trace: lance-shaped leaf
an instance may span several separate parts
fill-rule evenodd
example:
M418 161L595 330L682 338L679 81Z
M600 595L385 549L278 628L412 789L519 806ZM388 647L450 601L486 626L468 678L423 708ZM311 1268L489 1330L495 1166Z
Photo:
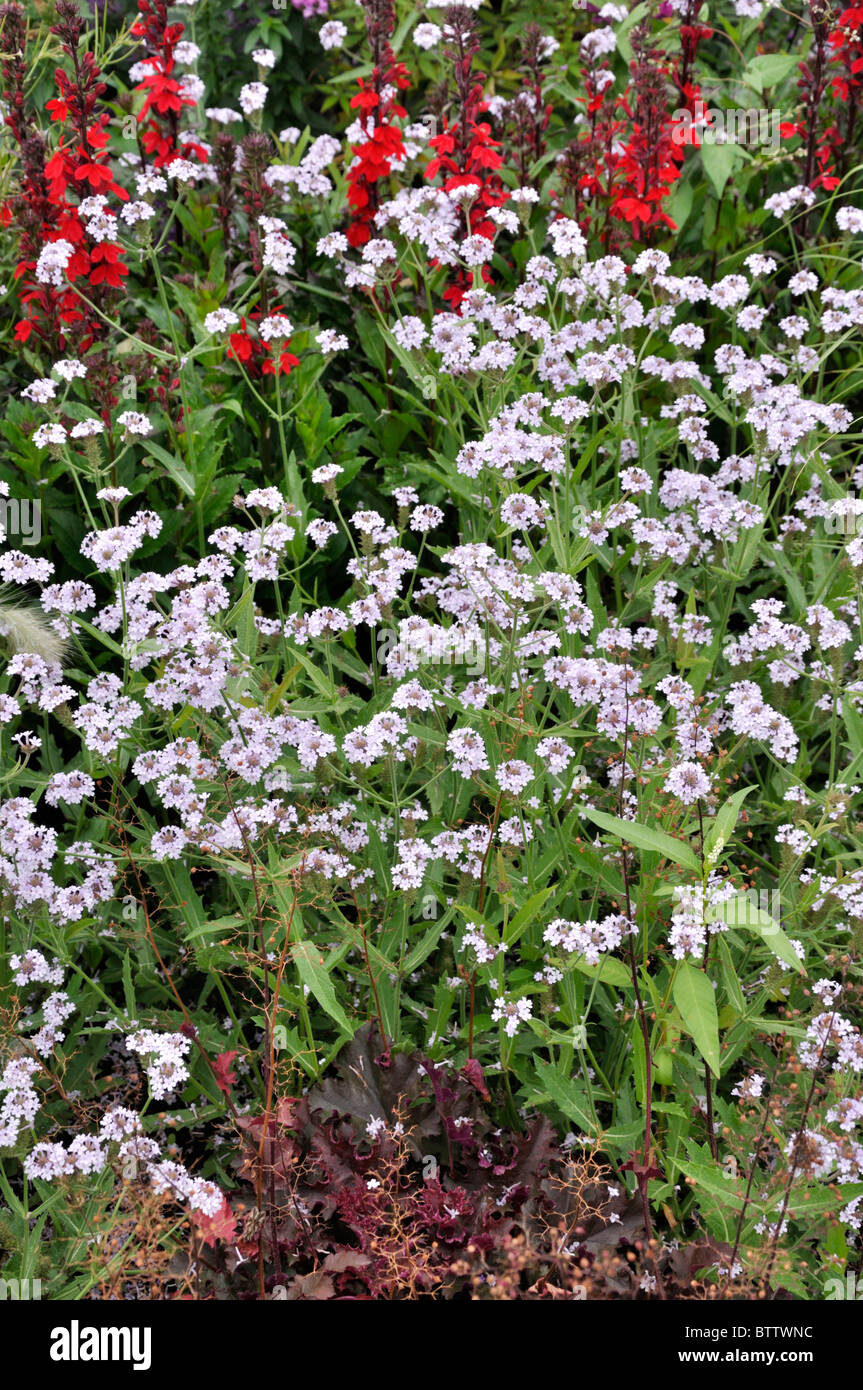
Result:
M717 907L716 913L729 927L753 931L762 938L771 951L785 964L799 973L804 973L804 967L791 942L777 919L757 903L757 892L739 893Z
M710 857L714 851L718 854L727 842L734 829L744 800L754 788L749 786L735 792L719 809L705 838L704 848L706 857Z
M659 853L681 867L700 874L700 866L695 852L685 843L660 830L585 807L584 814L600 827L637 848Z
M714 989L712 983L704 971L688 961L683 961L678 968L673 985L673 998L686 1028L703 1058L718 1079L720 1074L719 1029Z
M344 1012L336 996L331 976L322 961L319 950L309 941L298 941L292 948L292 956L297 967L301 980L328 1015L332 1018L348 1037L352 1036L354 1029Z

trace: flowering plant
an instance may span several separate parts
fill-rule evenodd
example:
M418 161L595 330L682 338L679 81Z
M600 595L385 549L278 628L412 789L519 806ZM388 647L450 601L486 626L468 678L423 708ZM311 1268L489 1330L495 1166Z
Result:
M863 1213L860 830L863 741L859 413L863 208L856 148L857 12L803 6L809 57L781 50L784 20L754 0L723 5L721 26L692 0L629 14L614 4L549 15L493 17L472 4L421 16L397 0L296 8L239 26L228 54L192 7L138 0L137 13L85 21L68 0L46 26L2 5L8 299L0 592L0 875L5 937L0 969L0 1234L20 1279L49 1272L66 1298L658 1298L823 1297L823 1280L852 1262ZM781 104L783 143L760 148L706 139L701 95L735 61L739 82ZM27 1234L34 1219L48 1228L41 1256Z

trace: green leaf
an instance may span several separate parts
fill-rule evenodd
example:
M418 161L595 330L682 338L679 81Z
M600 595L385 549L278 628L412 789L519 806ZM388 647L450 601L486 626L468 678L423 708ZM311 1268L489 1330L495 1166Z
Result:
M705 838L704 846L705 856L709 858L715 849L719 852L726 843L736 824L744 800L754 788L750 786L739 790L722 804Z
M138 1017L135 993L132 978L130 951L126 950L122 967L122 978L126 1011L130 1021Z
M439 921L434 923L424 934L421 940L415 944L410 952L405 958L402 967L403 976L409 975L423 963L437 946L441 936L452 917L452 912L448 911Z
M292 955L302 982L308 989L328 1015L333 1019L348 1037L352 1037L354 1030L337 999L331 977L322 960L319 949L313 943L306 941L299 941L292 947Z
M546 887L531 896L515 914L508 924L504 934L504 942L507 948L516 942L554 890L550 887Z
M728 943L721 934L717 938L721 972L727 998L732 1007L742 1016L746 1014L746 1005Z
M146 447L148 452L161 462L172 481L190 498L195 498L195 483L191 474L182 462L160 446L152 442L148 442Z
M585 807L584 814L602 828L630 844L644 850L658 852L679 866L700 874L700 866L694 851L687 845L664 832L638 823L625 820Z
M648 12L648 6L644 3L640 3L633 8L620 25L616 27L617 44L618 50L626 63L629 64L633 59L633 50L628 36L633 27L642 21Z
M782 81L798 68L800 61L800 55L790 54L766 54L756 56L751 59L743 75L744 82L755 91L762 92Z
M228 614L227 625L234 630L238 647L243 654L253 660L258 646L258 633L255 624L254 599L254 585L247 579L241 596Z
M158 866L152 876L158 877L158 868L162 867L162 872L170 887L170 897L167 902L172 910L179 909L190 932L202 926L206 919L202 902L194 886L187 868L181 860L165 862L164 866Z
M717 1078L721 1075L718 1020L713 984L704 971L686 960L679 965L673 984L673 997L686 1028L702 1056Z
M726 1177L722 1168L712 1160L706 1145L702 1147L695 1144L689 1144L690 1155L684 1160L669 1153L667 1162L682 1174L694 1180L696 1191L707 1192L718 1198L733 1211L741 1205L744 1199L742 1184L735 1179ZM760 1210L760 1205L753 1196L751 1202L752 1210L757 1215Z
M245 926L242 916L226 916L204 922L185 934L184 941L191 942L207 935L220 934L226 936L235 934Z
M678 231L682 231L691 213L694 202L694 189L689 181L679 180L669 198L665 200L664 210L676 225Z
M566 1118L576 1123L587 1133L592 1135L595 1129L595 1125L590 1113L584 1088L571 1078L563 1075L551 1064L537 1059L535 1064L538 1078L543 1091L557 1106Z
M855 757L863 751L863 719L850 698L845 698L842 704L843 717L849 736L849 745Z
M632 1078L634 1083L636 1096L639 1105L645 1106L647 1072L645 1046L640 1020L637 1015L632 1021L630 1039L629 1055L632 1065Z
M753 931L764 939L765 943L775 955L787 965L801 974L805 973L803 964L787 936L776 919L757 904L748 893L739 893L717 908L719 916L729 927Z
M615 957L605 955L595 966L580 957L575 962L575 968L593 980L598 979L604 983L623 988L632 986L632 980L630 972L622 961Z
M317 691L325 699L327 711L336 708L339 703L339 699L335 687L329 681L326 675L298 647L291 645L290 654L305 671L310 678Z
M724 190L742 156L742 152L737 146L729 144L711 144L703 143L700 150L703 169L716 194L717 198L721 198Z

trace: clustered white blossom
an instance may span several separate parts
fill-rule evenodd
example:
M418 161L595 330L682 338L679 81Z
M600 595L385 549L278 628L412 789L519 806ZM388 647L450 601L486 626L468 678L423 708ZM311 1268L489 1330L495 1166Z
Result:
M443 268L477 271L457 312L394 314L392 333L399 350L446 388L500 375L523 357L535 388L501 400L452 459L459 482L493 519L495 544L468 538L439 546L423 572L419 562L453 499L397 486L389 506L335 510L341 465L325 462L310 473L315 499L301 511L270 484L237 501L242 518L214 528L199 559L163 573L133 567L140 550L163 530L160 516L142 508L120 523L126 488L99 489L115 520L88 532L81 546L94 582L52 583L53 565L15 550L0 555L2 581L42 587L41 606L59 638L82 632L81 618L123 647L124 663L141 681L133 699L119 674L107 670L76 690L57 663L26 651L9 661L16 692L0 697L0 723L61 708L81 739L88 770L51 772L43 796L51 809L85 806L107 766L121 754L155 811L146 849L159 864L198 854L228 862L270 836L300 836L306 848L300 874L372 898L376 887L405 894L483 883L492 851L505 852L520 877L546 805L591 809L602 784L616 790L624 819L637 816L636 772L682 808L704 808L718 793L710 762L725 738L767 747L777 764L795 764L800 738L781 706L789 685L811 680L818 710L836 710L831 668L854 642L854 605L818 600L791 622L780 598L757 598L720 655L737 679L702 688L675 671L651 684L650 662L666 646L704 651L715 641L711 622L685 605L685 567L714 564L766 521L758 486L766 473L806 472L853 422L848 409L812 400L813 347L863 324L863 292L825 290L816 324L801 312L783 318L775 351L759 351L751 338L769 321L766 307L747 302L778 269L771 256L747 256L746 270L714 281L673 275L665 253L645 249L630 268L615 254L588 261L584 233L570 217L554 218L511 296L496 296L478 273L537 206L538 190L518 187L491 217L495 236L466 235L465 196L427 186L404 188L377 209L374 235L354 260L343 232L321 236L317 253L343 265L346 288L369 289L391 274L405 242ZM323 551L341 534L349 587L342 601L299 603L277 616L256 596L254 635L323 671L333 650L350 654L353 674L376 692L372 711L354 697L337 725L282 698L260 700L247 654L228 633L236 586L279 583L295 540ZM0 804L0 884L19 912L43 911L54 925L77 922L116 893L111 855L40 823L36 801L16 796ZM647 457L636 422L602 459L619 484L609 504L590 510L574 497L570 556L538 559L604 396L624 385L648 385L670 460ZM134 1144L156 1183L217 1211L221 1198L148 1150L135 1121L113 1111L99 1137L37 1145L28 1160L31 1177L99 1171L109 1143ZM578 959L593 967L639 929L621 912L577 921L578 908L561 904L542 930L547 953L533 981L552 988ZM498 809L492 821L468 810L442 829L420 793L389 814L364 793L368 771L383 766L392 780L431 759L469 799L477 792ZM667 945L674 960L702 960L735 887L712 871L704 883L676 887ZM631 545L634 565L662 568L644 611L627 623L604 612L582 571ZM821 982L823 1004L798 1052L802 1066L863 1071L863 1037L834 1007L833 987ZM188 1037L143 1028L126 1038L159 1101L188 1080ZM326 195L340 143L322 135L296 163L272 164L263 178L282 198ZM36 1059L15 1058L3 1071L3 1134L15 1136L34 1116ZM554 718L533 737L509 730L505 750L488 734L506 701L536 687ZM819 901L840 906L848 932L863 923L863 870L818 878ZM814 468L780 528L785 537L838 513ZM286 278L297 260L285 220L263 215L255 227L265 271ZM46 997L32 1048L43 1057L59 1042L73 1003L58 989ZM507 965L511 951L484 926L469 922L459 944L476 966ZM64 449L101 431L103 422L48 420L31 435L37 447ZM509 1038L533 1016L531 1000L495 983L492 1016ZM806 788L785 794L793 809L774 835L787 854L805 857L818 841L796 818ZM725 316L737 338L703 361L704 330L686 317L702 306ZM57 240L43 247L34 272L41 283L58 288L75 248ZM34 950L12 960L19 984L59 984L58 966ZM736 452L724 454L707 401L715 394L737 414ZM165 715L217 716L219 736L169 735ZM27 403L56 414L60 389L53 377L38 377L21 393ZM156 428L148 414L124 409L115 419L130 449ZM104 197L80 205L95 241L117 233ZM823 1172L861 1173L860 1159L823 1136ZM314 779L333 793L326 809L306 809L291 790ZM226 334L241 321L237 310L220 305L202 318L207 334ZM287 314L272 312L257 327L263 342L286 340L294 331ZM844 1133L860 1121L863 1106L852 1097L837 1101L830 1114ZM780 218L810 204L809 189L771 198L767 209ZM610 742L614 751L577 773L583 737ZM585 53L595 59L617 43L610 24L589 34ZM797 299L818 288L815 273L798 266L786 284ZM246 116L262 109L268 88L250 82L238 96ZM322 327L316 345L325 356L350 348L346 335ZM69 387L86 374L85 364L62 358L51 370ZM740 1101L758 1101L765 1079L756 1073L733 1088ZM863 231L863 212L846 207L837 221L849 235ZM336 47L346 27L332 20L319 31L323 47ZM167 190L164 176L141 173L139 196ZM439 26L423 23L413 33L423 48L439 42ZM376 659L367 671L359 660L357 636L372 640ZM863 687L857 680L843 692L861 707ZM211 118L227 124L237 113L213 107ZM188 172L180 159L165 174L183 180ZM213 789L230 782L230 805Z

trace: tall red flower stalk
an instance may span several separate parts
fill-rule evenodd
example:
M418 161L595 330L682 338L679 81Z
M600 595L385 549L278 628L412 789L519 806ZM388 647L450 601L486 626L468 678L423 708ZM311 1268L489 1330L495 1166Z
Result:
M443 188L448 194L467 186L474 194L462 203L468 235L481 235L493 241L497 229L488 216L490 209L502 205L507 195L496 172L503 162L499 142L492 139L490 123L481 119L488 109L482 93L485 75L473 68L473 60L480 46L474 14L464 6L455 6L446 11L445 22L449 43L446 53L453 67L457 116L450 124L443 120L444 130L429 141L436 153L426 169L427 180L443 174ZM456 309L472 281L471 274L458 270L443 295ZM483 279L491 280L490 270L483 266Z
M45 170L47 152L44 139L35 122L34 113L25 95L26 63L26 17L18 4L8 3L0 6L0 43L2 47L2 91L6 112L4 123L11 132L18 147L21 166L18 189L3 206L3 225L8 226L14 219L19 230L21 256L24 262L38 255L42 241L42 227L54 216Z
M510 105L510 117L513 129L512 143L521 179L524 183L529 179L531 170L545 151L545 135L553 109L552 104L545 101L543 91L545 76L544 64L548 42L539 25L532 23L526 26L522 40L521 63L523 71L521 90Z
M648 244L657 229L676 225L661 206L679 177L686 142L680 140L679 119L667 109L673 82L687 110L698 98L698 89L691 83L691 65L697 43L704 34L690 35L683 47L684 55L673 68L651 39L649 18L633 29L631 38L634 56L630 64L630 82L624 97L613 96L613 77L607 62L601 59L602 47L589 48L582 73L585 89L586 132L568 145L558 162L565 194L573 197L575 217L586 231L590 226L608 250L619 249L627 240Z
M617 99L614 94L614 79L607 60L590 51L581 73L586 94L581 100L584 107L585 128L582 134L568 144L557 161L564 197L572 198L572 215L585 232L593 227L609 251L615 245L616 229L609 219L618 158L618 137L624 126L617 114ZM605 215L605 226L598 230L595 225L601 213Z
M701 0L687 0L686 6L680 14L680 55L674 63L670 74L677 88L680 105L692 114L695 110L695 103L700 99L701 91L700 86L693 81L698 44L712 35L713 31L710 27L698 23L697 17L701 6Z
M395 25L395 9L393 0L362 0L373 65L369 80L358 79L360 90L349 103L357 112L364 138L352 147L354 159L347 176L351 222L346 233L349 243L356 248L364 245L371 238L371 225L380 202L379 181L389 174L393 162L404 158L405 151L402 133L394 120L406 118L406 111L396 99L395 93L409 88L409 77L404 64L396 61L389 41Z
M631 78L630 87L619 105L632 122L631 135L619 159L616 174L616 186L611 208L611 216L628 222L634 240L641 243L649 241L654 230L660 227L674 228L675 224L661 206L679 176L684 153L682 145L674 139L676 123L668 111L667 85L670 71L663 52L651 41L649 20L645 20L632 31L633 59L630 64Z
M840 110L837 122L841 129L841 144L838 151L840 169L843 173L848 165L859 123L861 88L863 84L863 6L851 6L841 11L836 25L829 37L831 75L830 80L831 94L844 110L844 121Z
M807 59L799 64L800 78L797 85L803 101L799 119L781 124L781 134L787 138L799 135L802 141L803 166L800 181L808 188L834 188L839 182L833 163L834 156L843 140L837 125L822 122L822 106L831 82L830 63L836 59L835 51L832 60L830 53L833 38L835 15L828 0L810 0L809 10L812 33L812 43Z
M57 23L51 27L71 65L71 73L60 67L54 72L58 95L46 104L61 140L49 156L43 137L37 132L24 100L23 70L16 46L3 65L4 94L10 107L6 122L19 144L23 173L20 191L10 200L9 212L19 225L21 256L14 275L22 282L21 302L27 314L16 326L15 337L23 343L33 334L47 341L51 350L63 350L70 339L84 352L103 331L100 319L69 286L79 279L87 282L87 297L100 304L108 290L120 287L127 272L119 246L106 234L92 235L79 207L94 206L86 200L106 199L108 192L126 201L128 195L115 181L107 158L109 113L98 109L106 88L92 52L79 53L82 21L73 0L57 0ZM3 7L3 32L23 51L24 17L16 6ZM47 274L39 268L39 257L47 245L63 242L64 269L61 274Z
M265 181L264 175L274 152L269 134L262 132L249 135L242 140L241 147L243 157L240 190L243 210L248 220L249 249L255 274L260 274L263 268L261 233L259 219L271 212L276 201L275 194ZM266 289L266 284L262 289L262 307L268 313Z
M235 204L234 180L236 159L236 143L233 137L225 132L219 132L213 141L212 162L216 174L217 208L226 254L230 247L233 237L232 221Z
M779 130L784 138L801 137L802 167L800 182L806 188L832 190L841 182L836 165L841 156L843 137L838 121L825 117L826 101L832 81L830 67L836 58L836 52L831 59L831 50L837 17L829 0L810 0L809 7L812 41L807 59L799 64L800 78L797 85L802 98L802 112L796 120L782 123ZM805 214L796 222L795 233L801 240L806 238L809 218ZM837 91L842 92L841 78Z
M130 31L148 51L140 64L150 69L135 90L145 92L145 101L138 118L139 126L138 136L141 148L152 160L155 168L161 168L177 157L184 157L191 151L206 164L207 152L190 136L181 136L180 120L184 106L195 106L195 99L183 93L181 83L175 75L175 50L184 32L183 23L168 23L166 0L138 0L139 18Z
M831 189L840 181L834 172L833 153L839 141L837 129L831 125L822 126L820 118L822 102L829 85L830 37L835 17L829 0L810 0L809 11L812 33L812 43L807 60L799 64L801 76L798 86L803 98L803 115L796 128L804 142L804 164L802 182L806 187Z

